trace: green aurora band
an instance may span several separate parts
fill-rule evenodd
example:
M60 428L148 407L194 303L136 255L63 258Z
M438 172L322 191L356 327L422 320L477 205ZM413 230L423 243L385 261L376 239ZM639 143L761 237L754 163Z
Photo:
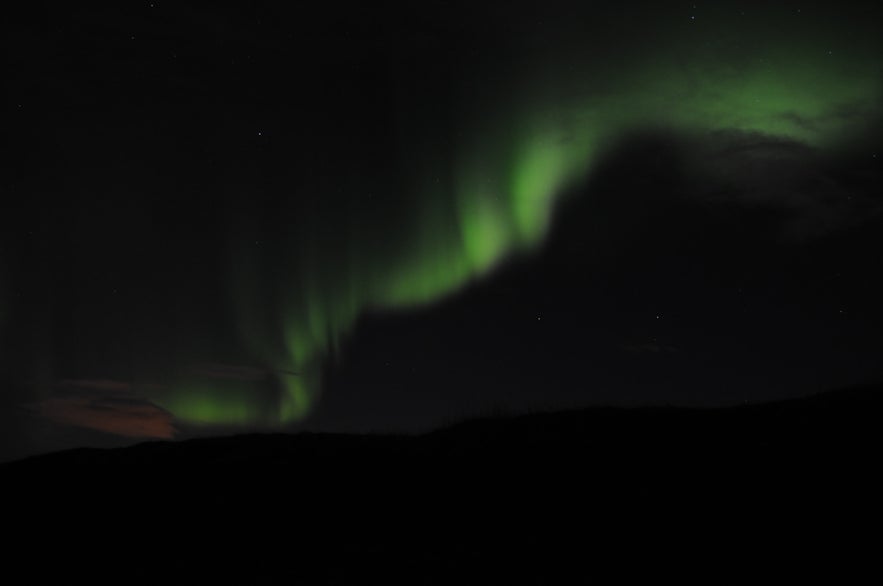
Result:
M866 119L878 115L881 96L880 46L874 31L830 32L820 23L787 33L770 23L747 30L698 30L690 25L671 30L671 38L652 40L653 50L626 51L614 61L595 58L598 48L566 33L540 51L529 45L506 55L505 67L489 57L458 72L455 81L445 80L450 127L442 128L416 102L406 86L397 111L395 170L380 181L355 174L324 183L304 184L296 189L374 191L383 189L402 194L394 228L384 216L390 209L365 210L352 203L333 209L318 208L309 220L296 220L280 245L288 251L285 275L270 280L258 255L239 243L234 247L231 279L238 325L252 354L274 372L296 371L299 375L279 374L277 390L271 400L252 384L223 385L186 381L154 400L185 423L211 425L276 426L299 421L309 414L320 392L322 369L364 312L414 308L437 302L510 260L530 255L546 237L557 201L586 178L600 157L624 134L648 128L702 135L718 132L758 133L796 141L817 149L833 149L861 131ZM296 208L301 219L310 210Z

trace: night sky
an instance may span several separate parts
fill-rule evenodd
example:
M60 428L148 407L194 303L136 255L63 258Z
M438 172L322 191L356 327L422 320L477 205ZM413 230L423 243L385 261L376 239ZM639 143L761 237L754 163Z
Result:
M3 135L7 146L0 175L0 458L71 447L255 431L420 432L478 414L610 405L720 406L792 397L883 380L883 185L883 11L879 3L823 2L420 2L404 8L396 3L244 3L232 8L159 0L101 6L31 2L3 17Z

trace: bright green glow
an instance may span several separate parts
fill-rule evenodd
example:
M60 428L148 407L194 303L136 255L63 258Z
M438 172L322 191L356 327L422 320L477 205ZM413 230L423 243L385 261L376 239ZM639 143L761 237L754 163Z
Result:
M279 415L282 421L296 421L301 419L308 414L312 404L309 386L310 382L298 379L289 379L285 388ZM318 381L313 381L314 384L318 384Z
M198 380L184 381L153 399L158 405L166 409L182 420L195 423L207 423L223 425L270 424L278 418L275 411L266 399L266 391L262 391L253 384L237 381L208 382Z
M526 47L524 61L507 71L504 82L496 83L496 60L473 64L450 94L462 97L453 108L461 128L441 128L417 114L401 123L399 153L389 176L348 179L306 187L320 203L342 191L360 194L334 209L297 208L286 231L289 263L281 277L261 272L259 255L236 250L232 286L241 333L253 353L272 369L300 372L300 377L280 377L281 397L269 402L265 395L190 385L170 394L162 404L183 420L204 423L245 424L294 422L308 415L320 391L322 367L363 313L373 309L409 308L431 303L488 274L508 258L533 251L547 234L556 201L591 171L594 160L623 133L649 127L696 133L724 130L774 135L825 149L860 129L865 117L877 114L881 95L881 46L872 35L839 31L833 39L816 28L786 30L755 28L671 28L671 38L649 50L609 62L593 46L564 42L535 59ZM365 194L372 191L402 195L374 211ZM829 54L827 46L837 46L837 54Z
M584 139L593 135L588 130L580 137L583 142L577 143L573 140L565 142L565 137L552 134L537 137L520 145L521 151L516 158L510 181L511 204L519 238L526 243L533 245L540 241L546 232L555 198L563 188L579 179L584 172L586 164L590 159L591 146Z
M476 273L489 269L508 249L512 240L511 231L506 217L499 212L499 207L493 200L492 196L478 195L465 199L469 203L467 212L463 214L462 223L464 250L469 265Z

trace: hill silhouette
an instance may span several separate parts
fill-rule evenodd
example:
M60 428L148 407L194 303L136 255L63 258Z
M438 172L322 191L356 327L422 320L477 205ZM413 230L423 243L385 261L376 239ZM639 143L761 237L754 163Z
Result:
M421 436L302 434L249 435L173 442L153 442L113 450L77 449L0 465L7 536L15 536L14 549L66 562L31 565L28 571L40 575L86 572L136 582L151 576L195 576L206 582L337 584L532 584L585 583L604 568L624 577L712 567L730 577L768 564L815 573L822 568L857 569L874 542L865 531L873 526L879 499L878 460L883 387L856 388L774 403L714 409L648 408L603 408L470 420ZM844 551L852 561L841 566Z

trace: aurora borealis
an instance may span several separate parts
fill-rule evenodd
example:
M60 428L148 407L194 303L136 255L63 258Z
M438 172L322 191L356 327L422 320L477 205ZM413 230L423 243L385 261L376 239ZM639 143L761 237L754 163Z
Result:
M57 379L115 377L131 382L127 395L171 413L178 426L276 429L308 420L324 394L325 374L345 354L361 320L378 315L419 313L493 278L502 268L534 264L573 199L606 197L588 188L600 165L633 136L652 132L703 145L720 137L762 137L833 158L863 136L879 120L883 100L882 26L872 9L788 3L657 3L634 12L590 3L575 10L550 5L519 15L492 6L440 5L437 13L394 13L390 7L336 16L320 11L305 20L291 13L250 15L155 7L121 17L124 26L83 14L62 34L24 25L8 46L14 56L16 82L6 108L15 116L33 116L15 126L59 164L40 179L13 173L18 190L50 204L22 204L43 219L25 228L15 227L3 246L10 247L26 228L36 240L25 251L0 254L0 324L8 331L31 331L20 361L5 374L29 385L28 402L51 397ZM107 305L136 332L121 359L107 333L117 331L102 302L92 300L107 266L129 266L129 299ZM53 334L59 327L81 331L94 347L108 347L108 375L92 353L80 366L64 371L83 350L76 334ZM193 374L192 363L251 364L248 376ZM686 176L725 181L727 171L693 153ZM190 28L217 48L209 51L183 38ZM12 295L16 279L31 283L27 302ZM38 164L26 151L19 167L32 170ZM66 266L62 286L52 266ZM29 57L27 46L52 46ZM20 317L8 330L4 315ZM73 44L71 62L60 51Z
M294 287L280 294L279 306L257 338L272 341L281 321L282 343L261 356L276 368L298 370L301 377L284 377L280 416L282 422L306 415L321 386L317 373L332 348L337 348L362 312L378 308L409 308L429 303L457 291L466 281L483 277L508 258L529 252L544 240L556 200L591 171L594 157L619 136L630 131L661 125L683 132L704 133L727 130L761 133L802 142L821 149L860 130L862 121L877 114L881 93L880 62L869 58L882 49L869 39L854 39L856 47L839 45L837 58L820 45L814 25L788 39L769 39L749 26L747 31L736 29L723 37L721 29L682 30L680 39L661 39L661 49L649 59L642 53L624 61L615 73L591 57L591 48L568 48L569 39L552 41L547 58L532 63L531 47L517 47L503 79L481 86L499 62L480 64L453 88L442 88L454 94L453 124L464 125L463 131L447 137L436 127L425 137L427 121L405 109L395 146L407 156L395 160L407 172L393 184L378 184L374 190L401 190L414 208L390 234L382 222L337 234L337 226L354 227L361 219L358 212L343 210L334 214L333 226L321 225L318 230L346 240L342 250L315 233L291 244ZM234 420L252 421L254 410L245 404L224 414ZM193 409L171 409L181 417L207 420L195 399ZM380 242L380 252L364 252L365 242ZM471 90L488 97L476 106L468 94ZM257 304L254 294L239 302ZM397 105L414 99L406 94ZM711 47L696 55L695 47ZM594 91L599 82L606 91ZM364 186L343 186L356 191Z

